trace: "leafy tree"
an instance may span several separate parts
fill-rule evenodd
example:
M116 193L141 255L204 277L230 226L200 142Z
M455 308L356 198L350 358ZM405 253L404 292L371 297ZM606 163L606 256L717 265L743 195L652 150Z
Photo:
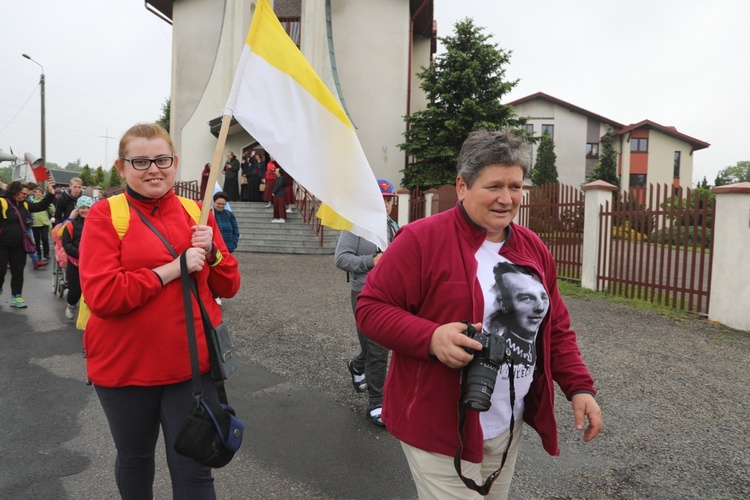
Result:
M76 172L80 172L83 170L83 166L81 164L81 159L79 158L74 162L69 162L63 169L68 170Z
M98 166L94 174L94 184L92 185L103 187L105 184L105 174L102 166Z
M556 167L556 155L554 149L554 142L546 131L542 136L537 152L537 158L534 167L531 172L530 179L534 185L539 186L550 183L554 183L558 182L558 173Z
M170 127L170 115L171 101L169 97L164 99L165 101L162 106L161 111L162 113L160 118L155 122L165 128L169 133Z
M698 187L702 189L709 189L710 187L707 182L707 180L705 176L704 176L703 180L699 185Z
M7 183L11 182L12 172L12 167L13 166L9 165L8 166L0 167L0 180L4 183L8 184Z
M504 66L508 64L511 52L506 52L490 42L491 36L483 33L484 28L475 26L471 19L467 18L456 23L454 36L439 38L447 51L438 57L434 64L422 68L418 75L428 100L427 108L404 117L410 126L404 134L405 142L398 147L409 155L410 161L404 170L403 185L411 189L416 187L429 188L454 183L456 175L455 167L460 147L470 132L482 128L494 130L506 127L517 128L524 124L525 120L516 116L512 108L501 104L501 99L517 85L518 80L506 81Z
M595 164L587 180L590 182L598 180L602 180L620 188L620 180L617 174L617 154L614 148L614 141L612 135L612 129L608 126L605 135L602 141L602 154L599 162Z
M81 172L79 176L81 179L84 186L95 186L96 184L90 168L88 164L83 166L83 167Z
M45 164L46 168L51 169L60 169L59 165L53 162L45 162Z
M728 166L719 171L715 181L715 185L720 186L745 182L750 182L750 161L738 161L736 165L732 166Z
M110 171L107 187L116 187L122 185L121 179L119 175L119 173L116 168L113 167Z

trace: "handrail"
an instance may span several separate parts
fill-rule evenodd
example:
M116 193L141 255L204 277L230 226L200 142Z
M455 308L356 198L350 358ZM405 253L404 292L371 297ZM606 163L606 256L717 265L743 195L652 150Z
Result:
M321 223L321 221L316 215L320 206L319 200L303 187L294 181L294 193L295 205L303 219L303 221L309 225L318 239L321 248L324 243L324 227Z

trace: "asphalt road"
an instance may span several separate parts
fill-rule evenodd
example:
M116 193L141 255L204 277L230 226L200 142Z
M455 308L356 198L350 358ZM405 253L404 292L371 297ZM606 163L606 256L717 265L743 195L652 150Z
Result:
M567 300L583 354L596 380L606 428L593 443L582 444L567 402L558 394L558 417L562 456L546 456L534 431L526 429L510 498L734 499L750 497L750 390L750 335L696 318L677 320L598 298ZM244 283L238 297L223 300L225 315L242 363L228 384L229 400L248 425L242 447L231 464L215 473L219 499L280 498L343 499L383 499L416 498L416 493L398 443L385 431L370 424L365 418L366 397L353 391L345 364L357 348L345 274L333 267L332 256L238 254ZM0 394L0 499L94 499L117 498L113 475L114 451L107 425L92 387L86 385L80 334L64 316L64 300L53 295L51 271L35 271L27 267L24 294L30 308L21 311L9 307L9 282L0 300L0 369L4 389ZM172 498L162 451L158 454L155 499Z

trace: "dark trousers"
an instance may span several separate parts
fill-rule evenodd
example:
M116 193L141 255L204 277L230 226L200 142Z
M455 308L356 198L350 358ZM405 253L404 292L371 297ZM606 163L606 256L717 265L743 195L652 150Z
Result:
M178 454L174 449L174 442L185 418L194 406L192 379L181 383L162 386L129 386L118 388L95 387L98 396L107 419L117 451L115 466L115 477L119 492L123 500L153 499L153 485L155 473L155 451L160 425L164 435L166 452L174 499L191 500L212 500L216 499L211 469L188 457ZM205 399L218 401L215 385L207 373L201 380Z
M26 253L23 246L6 246L0 245L0 289L3 288L6 272L8 269L8 264L10 264L11 280L11 295L21 295L24 281L24 270L26 263Z
M67 303L74 306L79 302L81 295L81 287L78 266L73 264L69 260L66 270L66 275L68 286Z
M284 196L282 191L281 196L273 195L272 199L273 207L273 219L286 219L286 212L285 201Z
M49 232L49 226L39 226L37 227L32 227L33 232L38 255L40 259L48 260L50 255Z
M361 349L360 352L352 361L354 368L359 372L365 374L370 405L377 405L382 404L384 383L386 378L389 350L366 336L357 328L357 334ZM359 292L351 291L351 297L352 311L356 310L357 297Z

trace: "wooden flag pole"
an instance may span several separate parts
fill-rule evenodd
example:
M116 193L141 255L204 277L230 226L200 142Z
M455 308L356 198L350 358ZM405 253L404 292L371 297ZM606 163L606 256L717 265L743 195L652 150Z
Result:
M210 174L207 182L203 202L199 223L201 225L207 224L209 212L212 206L213 192L219 172L223 165L222 161L223 151L225 145L229 127L232 117L231 115L223 115L222 122L216 146L211 164Z

